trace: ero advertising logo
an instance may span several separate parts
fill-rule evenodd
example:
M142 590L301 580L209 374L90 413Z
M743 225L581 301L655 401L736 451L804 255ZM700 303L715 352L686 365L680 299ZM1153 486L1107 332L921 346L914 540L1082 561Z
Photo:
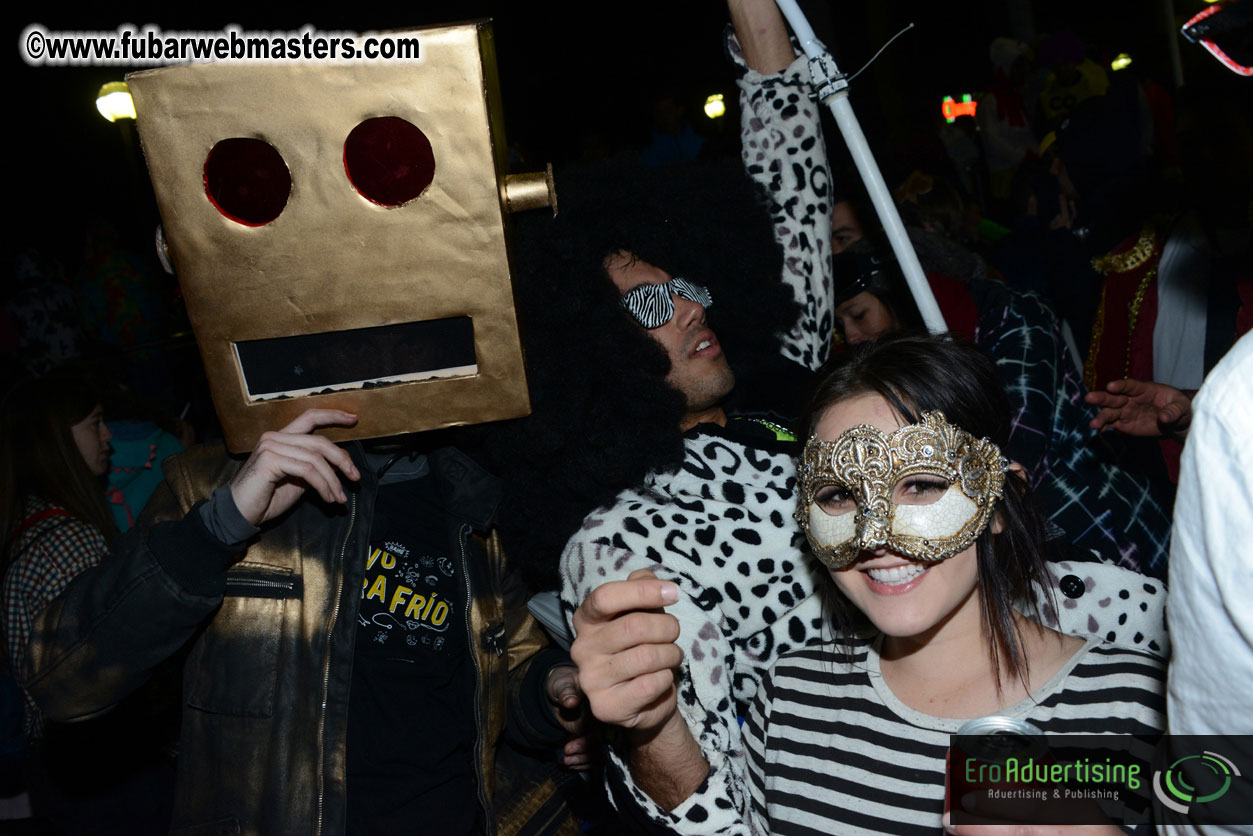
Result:
M1235 764L1226 757L1210 751L1197 755L1188 755L1175 760L1166 770L1154 770L1153 786L1155 793L1165 807L1186 816L1193 805L1208 803L1222 798L1232 786L1233 778L1243 777Z

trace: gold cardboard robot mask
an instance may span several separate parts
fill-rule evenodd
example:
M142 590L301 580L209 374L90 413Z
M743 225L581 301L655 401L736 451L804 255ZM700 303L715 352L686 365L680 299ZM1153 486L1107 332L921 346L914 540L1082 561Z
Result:
M421 53L418 62L247 64L218 63L165 68L128 75L170 256L177 270L228 445L234 451L250 450L263 431L280 427L309 407L336 407L359 415L356 428L327 430L333 440L374 437L515 417L530 411L509 275L506 213L551 201L551 177L506 178L490 27L481 22L395 34L416 37Z

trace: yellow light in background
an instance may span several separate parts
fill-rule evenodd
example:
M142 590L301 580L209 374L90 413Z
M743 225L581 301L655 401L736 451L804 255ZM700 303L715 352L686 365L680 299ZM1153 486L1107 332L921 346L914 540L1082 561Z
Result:
M127 118L134 120L136 116L132 98L126 82L117 81L107 83L101 87L97 94L96 105L98 110L104 118L111 122L115 122L119 119Z
M1111 70L1116 71L1124 69L1132 63L1132 59L1130 55L1126 53L1121 53L1114 58L1111 63Z
M726 111L723 94L719 93L714 93L707 97L704 106L704 111L707 117L711 119L715 119L723 116Z

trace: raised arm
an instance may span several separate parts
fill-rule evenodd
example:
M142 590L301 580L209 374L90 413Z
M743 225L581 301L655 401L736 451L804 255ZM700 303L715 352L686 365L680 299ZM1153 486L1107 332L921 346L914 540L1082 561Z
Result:
M774 0L728 0L728 8L737 39L742 51L744 62L748 68L762 75L771 75L785 71L797 58L792 48L783 17Z
M742 115L741 132L744 166L769 201L777 239L784 252L784 279L803 311L800 320L785 339L784 355L810 369L817 369L828 355L833 324L830 253L831 229L831 178L816 102L811 99L807 61L795 57L784 22L773 0L728 0L735 34L728 43L732 59L746 70L739 81Z

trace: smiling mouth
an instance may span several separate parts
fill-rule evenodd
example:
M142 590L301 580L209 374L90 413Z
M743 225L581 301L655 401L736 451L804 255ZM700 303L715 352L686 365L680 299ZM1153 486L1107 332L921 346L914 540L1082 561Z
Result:
M899 586L910 582L922 575L929 567L923 564L914 563L882 569L875 568L862 570L867 573L874 582L887 586Z

